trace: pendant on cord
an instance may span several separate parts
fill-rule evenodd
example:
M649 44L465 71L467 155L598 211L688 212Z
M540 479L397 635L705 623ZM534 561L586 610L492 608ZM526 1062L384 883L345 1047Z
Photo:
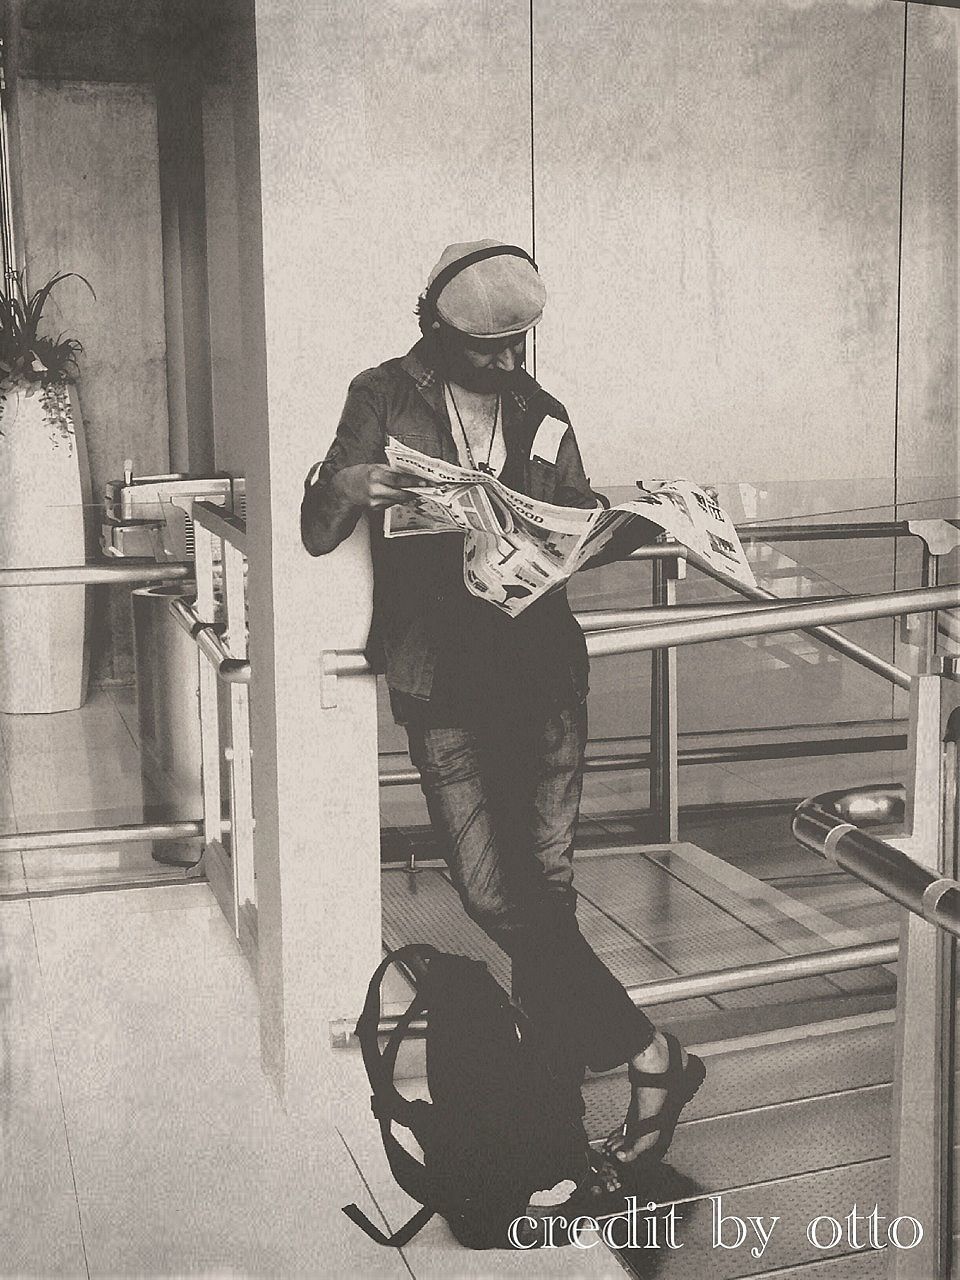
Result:
M481 462L476 465L476 469L483 473L492 476L496 475L493 468L488 462Z

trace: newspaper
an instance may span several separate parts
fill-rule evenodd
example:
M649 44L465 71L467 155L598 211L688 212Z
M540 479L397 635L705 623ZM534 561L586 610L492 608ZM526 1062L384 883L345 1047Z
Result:
M464 579L469 591L515 617L532 603L560 585L600 553L616 533L640 516L704 559L716 571L752 586L756 583L731 520L713 498L690 480L638 481L639 497L611 508L578 509L541 502L508 488L492 475L431 457L390 438L386 450L387 462L394 469L430 482L411 491L410 500L385 509L384 536L397 537L455 532L464 533Z

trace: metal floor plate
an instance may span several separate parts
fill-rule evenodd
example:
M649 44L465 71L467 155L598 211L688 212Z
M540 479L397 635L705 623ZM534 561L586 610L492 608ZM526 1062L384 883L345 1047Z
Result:
M693 846L683 845L675 849L625 850L582 857L577 863L578 917L585 937L624 985L632 986L678 974L683 975L763 961L824 948L827 944L785 911L777 917L778 896L751 877L742 877L735 894L723 880L722 869L712 876L707 873L716 859ZM497 980L509 990L509 964L505 956L467 916L444 871L426 868L415 871L394 867L383 870L383 939L389 949L411 941L426 941L442 949L469 954L485 961ZM857 975L849 985L842 976L798 980L656 1007L662 1020L703 1015L719 1009L748 1010L837 997L840 988L866 986L889 992L892 982L883 971L873 970L871 979Z
M383 871L381 875L383 938L385 946L392 949L411 942L427 942L442 950L468 955L484 961L497 981L509 991L510 987L510 966L506 956L466 914L455 890L441 871L425 869L412 872L400 869Z
M898 928L896 912L885 902L886 916L881 919L872 911L861 920L840 916L834 906L835 898L852 889L879 898L872 890L855 882L837 885L835 875L822 896L809 903L802 894L789 894L731 865L727 861L684 841L671 848L644 850L644 855L767 939L783 954L801 954L820 950L829 945L841 946L878 937L894 937ZM884 969L873 968L832 974L826 981L840 989L850 991L895 991L895 978ZM864 937L863 929L873 930Z
M509 991L510 985L510 967L506 956L466 914L455 890L444 873L438 870L424 869L413 872L399 868L384 870L381 875L382 895L383 939L386 947L393 948L412 941L429 942L440 949L466 954L485 961L494 977ZM578 901L578 920L585 937L619 980L627 986L672 976L675 972L654 953L638 944L630 934L585 899ZM717 1006L704 998L657 1006L663 1019L678 1013L689 1016L713 1011Z
M858 1280L887 1274L889 1250L854 1252L846 1242L829 1251L816 1250L806 1238L807 1223L826 1213L843 1222L856 1203L860 1212L877 1205L889 1222L891 1199L888 1189L889 1160L880 1159L844 1167L831 1168L730 1191L720 1197L719 1212L726 1216L763 1217L768 1227L773 1216L779 1219L759 1259L750 1255L757 1242L755 1235L733 1250L713 1246L714 1220L719 1211L708 1190L700 1193L701 1198L682 1200L677 1207L676 1238L681 1247L673 1252L664 1248L661 1236L659 1248L622 1249L619 1259L641 1280L659 1276L663 1280L729 1280L750 1276L779 1276L783 1270L802 1266L799 1277L816 1276L818 1280ZM733 1224L727 1224L726 1242L732 1243ZM642 1228L637 1237L645 1245L646 1237ZM658 1199L654 1188L650 1198Z
M639 850L583 859L577 866L576 880L580 893L644 945L662 957L674 972L685 975L781 958L786 952L749 924L703 894L712 894L715 885L708 881L701 892L680 881L663 865ZM810 978L716 996L716 1002L725 1008L752 1007L762 1003L783 1003L833 994L838 989L827 978Z
M889 1275L888 1252L868 1249L860 1252L846 1254L820 1262L802 1263L795 1267L779 1268L774 1272L764 1272L756 1280L875 1280L888 1280Z
M771 1033L769 1042L709 1054L707 1081L683 1115L666 1162L637 1187L641 1202L678 1203L680 1249L622 1249L618 1259L641 1280L726 1280L796 1273L797 1280L863 1280L886 1271L888 1251L817 1250L806 1240L806 1223L824 1213L843 1221L853 1208L888 1207L893 1027L887 1022L818 1034ZM719 904L706 898L711 886L688 883L670 871L671 859L623 853L585 858L578 863L579 916L585 935L622 982L641 983L675 972L692 973L809 950L792 917L781 938L776 932L775 898L763 897L739 906L721 893ZM483 959L504 987L510 984L507 958L466 915L454 888L440 870L390 870L383 873L383 942L389 947L418 939ZM601 1138L621 1122L629 1095L624 1071L588 1079L584 1091L589 1136ZM725 1214L780 1219L759 1259L751 1255L752 1239L737 1249L714 1248L712 1237L718 1196ZM745 1003L815 996L823 1009L841 992L826 978L733 994ZM739 1035L736 1008L727 1008L731 1035Z
M848 1092L778 1104L767 1108L683 1122L678 1128L667 1158L674 1173L691 1180L712 1192L887 1156L890 1152L891 1112L891 1085L878 1085ZM590 1116L590 1139L604 1136L622 1120L627 1093L623 1094L612 1125L595 1133Z
M705 1083L683 1113L684 1122L889 1083L893 1075L894 1052L892 1024L886 1023L833 1033L812 1036L712 1055L705 1059L709 1071ZM590 1137L601 1137L622 1119L627 1086L624 1071L589 1077L584 1088Z

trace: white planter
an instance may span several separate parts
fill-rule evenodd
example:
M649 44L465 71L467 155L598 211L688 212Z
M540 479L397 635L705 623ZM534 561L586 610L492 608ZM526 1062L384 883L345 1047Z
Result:
M0 569L76 565L87 561L91 496L89 470L75 389L62 383L45 389L34 384L2 383L0 393ZM85 586L0 587L0 712L43 713L76 709L84 703L87 689L91 590Z

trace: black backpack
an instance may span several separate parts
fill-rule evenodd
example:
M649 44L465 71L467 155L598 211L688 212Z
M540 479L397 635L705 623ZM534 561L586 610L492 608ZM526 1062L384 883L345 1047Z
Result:
M482 962L441 952L425 944L410 944L388 955L373 975L356 1032L373 1092L371 1100L392 1172L400 1186L424 1207L390 1237L376 1228L355 1204L342 1210L377 1243L401 1248L437 1213L445 1218L460 1244L473 1248L510 1247L508 1227L525 1213L532 1192L582 1175L586 1149L582 1129L560 1120L557 1093L544 1057L521 1016ZM426 1072L431 1101L405 1099L394 1086L394 1072L400 1045L412 1021L426 1015ZM378 1033L381 980L391 962L414 967L417 993L380 1052ZM410 1129L423 1153L423 1163L410 1154L391 1132L395 1123Z

